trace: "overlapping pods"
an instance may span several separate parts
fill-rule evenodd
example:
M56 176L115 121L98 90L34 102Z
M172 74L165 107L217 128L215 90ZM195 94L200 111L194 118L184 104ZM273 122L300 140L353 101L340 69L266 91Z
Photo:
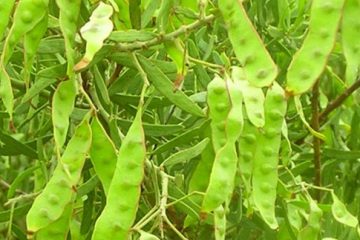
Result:
M212 139L214 144L215 158L211 172L209 183L203 200L202 207L202 212L209 212L216 209L229 198L234 186L234 180L236 172L238 159L235 144L241 133L243 124L242 109L242 95L240 85L237 81L233 81L228 77L224 80L217 76L213 80L208 88L209 94L208 98L209 110L209 117L213 116L212 121ZM217 99L222 99L222 96L228 96L229 102L218 102ZM212 91L214 95L210 94Z
M345 0L312 0L311 14L308 33L301 47L294 56L287 73L287 85L286 90L293 95L299 95L309 90L315 83L320 76L326 66L327 60L334 46L336 39L336 35L342 14L342 11Z
M117 162L114 174L108 192L106 206L96 222L92 238L93 240L114 239L128 239L131 227L135 219L138 206L138 202L140 197L140 187L144 174L144 164L146 153L144 134L142 123L142 107L139 107L137 114L120 148Z
M73 136L69 142L51 178L40 195L35 199L33 204L27 215L27 228L29 233L35 233L45 228L60 218L64 213L65 207L71 204L74 193L73 187L77 185L80 179L82 170L85 160L85 159L90 147L92 138L91 135L91 129L87 118L82 121L82 122L77 128Z
M235 1L233 0L219 0L218 5L223 16L226 25L228 29L228 34L236 56L239 60L243 67L246 75L252 86L260 87L269 86L275 79L278 73L278 69L264 45L260 37L249 19L243 6L240 0Z
M275 81L274 83L267 91L265 102L265 124L262 129L262 133L257 140L258 147L256 148L253 165L252 186L252 192L253 202L264 220L270 227L274 229L278 227L278 224L275 217L275 210L276 190L278 178L277 168L279 157L279 152L281 141L281 135L283 123L286 112L287 104L284 91Z

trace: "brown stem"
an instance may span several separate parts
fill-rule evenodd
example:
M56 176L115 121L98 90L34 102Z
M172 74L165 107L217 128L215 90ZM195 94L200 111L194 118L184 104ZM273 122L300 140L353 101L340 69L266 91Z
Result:
M154 46L170 40L170 41L178 37L183 34L192 32L193 31L209 23L215 19L215 15L211 14L188 25L185 25L174 31L164 35L159 35L159 36L147 41L138 41L130 43L118 43L116 46L116 50L124 52L131 52L135 50L142 49L146 49L152 46Z
M312 111L312 121L311 123L312 127L315 131L319 131L320 127L319 116L319 79L315 84L312 91L312 97L311 101ZM321 162L320 145L321 143L319 138L315 137L313 137L313 142L314 158L315 176L314 185L319 186L321 186ZM316 190L315 194L315 198L319 201L320 201L320 191Z
M324 122L329 114L340 106L350 95L360 87L360 79L359 79L355 82L340 95L335 99L329 103L325 109L320 113L319 118L320 122Z

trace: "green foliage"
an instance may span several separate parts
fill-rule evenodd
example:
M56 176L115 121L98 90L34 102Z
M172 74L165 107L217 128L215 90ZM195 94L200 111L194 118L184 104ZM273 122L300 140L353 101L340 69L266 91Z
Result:
M147 240L166 239L216 240L233 239L288 240L329 239L348 240L359 239L360 160L359 96L357 90L360 86L359 24L360 2L356 0L137 0L5 0L0 7L0 239L95 239Z

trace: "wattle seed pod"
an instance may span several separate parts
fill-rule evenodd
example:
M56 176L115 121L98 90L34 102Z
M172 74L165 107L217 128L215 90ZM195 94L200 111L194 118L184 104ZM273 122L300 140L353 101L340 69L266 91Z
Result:
M233 0L219 0L218 5L223 16L228 32L229 38L233 46L236 57L238 58L244 69L244 71L251 85L259 87L269 86L275 79L278 73L277 67L272 59L260 37L249 19L243 6L240 0L235 1Z
M60 218L62 215L66 206L71 202L74 195L74 191L73 189L79 182L85 159L90 147L92 138L91 135L91 130L88 119L84 119L80 125L77 128L73 136L69 142L51 178L40 195L38 195L27 215L26 219L28 232L34 233L46 227L53 222Z
M277 169L279 157L279 152L281 141L281 134L283 122L286 112L287 104L284 91L275 81L273 86L268 89L265 100L265 124L262 130L262 134L257 139L258 146L255 153L253 165L252 188L252 196L255 205L264 220L272 229L276 229L278 225L275 215L275 202L277 193L276 188L278 180L278 174Z
M301 47L296 54L295 54L287 72L287 83L286 90L293 95L299 95L309 90L315 83L320 76L326 66L327 60L335 44L336 39L336 35L342 14L342 11L345 0L331 0L327 1L321 0L313 0L312 3L311 14L308 33Z
M105 208L96 222L92 238L93 240L112 239L128 239L129 234L131 227L135 220L140 196L140 186L144 176L144 165L146 153L144 133L142 125L142 108L139 107L137 114L120 148L117 162L114 174L108 192Z

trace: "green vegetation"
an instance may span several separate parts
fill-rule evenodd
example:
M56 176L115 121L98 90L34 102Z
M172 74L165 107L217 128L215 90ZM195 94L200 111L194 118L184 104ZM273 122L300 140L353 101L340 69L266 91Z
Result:
M359 214L360 210L360 107L359 95L360 79L360 0L67 0L3 0L0 8L0 239L75 240L151 240L162 239L217 240L234 239L265 240L360 240Z

